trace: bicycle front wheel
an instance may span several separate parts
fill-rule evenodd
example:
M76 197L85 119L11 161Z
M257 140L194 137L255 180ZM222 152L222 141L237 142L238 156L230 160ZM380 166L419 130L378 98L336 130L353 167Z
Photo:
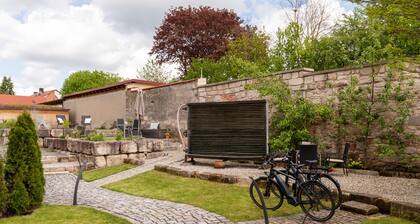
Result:
M322 174L318 177L318 181L321 183L330 190L334 199L335 205L335 209L339 208L341 206L342 200L342 193L341 188L338 182L333 177L328 174Z
M324 222L332 218L335 212L335 204L334 199L331 192L324 186L320 183L316 181L307 181L301 185L298 191L298 202L300 206L306 215L312 219L312 220L320 222Z
M275 182L271 180L268 179L268 177L260 177L256 179L255 178L255 182L251 183L249 191L250 192L250 196L253 201L259 208L263 209L262 203L261 200L264 200L265 205L267 210L276 210L282 206L283 200L283 194L281 193L279 185ZM263 195L263 199L260 198L257 191L257 187Z

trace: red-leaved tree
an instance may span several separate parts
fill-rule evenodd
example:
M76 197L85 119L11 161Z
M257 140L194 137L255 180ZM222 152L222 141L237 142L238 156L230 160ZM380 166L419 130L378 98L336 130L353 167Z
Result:
M228 42L239 36L246 29L242 26L242 22L235 12L225 9L215 9L210 7L204 6L197 8L189 6L188 8L180 7L170 9L166 15L162 25L157 28L154 37L153 47L150 53L155 55L158 63L172 62L180 64L180 71L185 74L191 63L194 58L205 58L218 59L224 55L227 49Z

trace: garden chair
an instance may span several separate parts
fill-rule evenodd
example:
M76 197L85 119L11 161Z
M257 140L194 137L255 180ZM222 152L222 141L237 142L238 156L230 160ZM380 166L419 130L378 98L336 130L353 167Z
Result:
M302 143L298 145L299 156L299 160L300 164L305 164L310 165L317 164L319 160L318 151L317 145L315 144L310 143L306 142L302 142Z
M137 132L137 136L140 136L141 132L140 129L141 125L141 121L138 119L134 119L133 123L132 130L133 133Z
M151 122L149 128L145 129L142 130L142 133L143 137L150 138L159 138L160 125L159 122Z
M327 163L333 162L331 163L341 164L341 165L343 169L343 173L347 176L348 176L348 166L347 168L348 162L348 157L350 145L349 143L346 143L344 147L343 156L340 158L331 158L330 154L327 159L326 158Z
M56 115L57 127L58 128L61 124L61 126L63 125L65 120L66 120L65 115Z
M125 123L124 119L117 119L116 122L116 128L124 132L125 128Z
M118 118L117 121L116 125L117 129L121 130L123 133L125 139L126 136L126 131L125 120L121 118Z
M82 115L81 118L81 124L83 129L83 133L85 133L86 129L87 126L91 127L92 121L92 119L90 115Z

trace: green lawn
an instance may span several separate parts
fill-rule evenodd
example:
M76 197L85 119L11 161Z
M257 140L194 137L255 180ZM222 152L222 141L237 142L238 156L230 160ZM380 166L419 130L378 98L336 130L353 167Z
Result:
M83 172L83 179L88 182L103 178L120 172L136 167L136 165L129 164L125 164L124 162L124 164L108 167L101 168L87 171Z
M414 222L411 222L407 220L395 217L390 216L386 216L388 217L376 218L368 219L362 222L362 224L414 224Z
M134 195L189 204L221 215L233 221L254 220L263 218L262 210L254 205L249 195L248 187L243 187L231 184L226 184L191 178L180 177L157 171L149 171L139 175L117 182L106 185L105 188ZM283 207L274 212L270 212L270 216L282 216L294 214L300 212L300 207L294 207L284 202Z
M19 216L7 218L0 219L0 224L66 224L129 224L130 222L126 220L116 216L90 208L78 206L67 206L49 205L45 205L40 208L34 211L31 215L23 216Z

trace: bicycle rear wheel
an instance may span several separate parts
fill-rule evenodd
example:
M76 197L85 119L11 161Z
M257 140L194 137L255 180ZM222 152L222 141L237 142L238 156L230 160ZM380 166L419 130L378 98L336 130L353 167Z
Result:
M251 183L249 191L250 192L250 196L253 201L259 208L263 209L262 203L257 191L257 186L264 198L265 206L266 204L266 209L271 210L276 210L282 206L283 200L283 194L281 193L279 185L275 182L271 180L268 180L268 177L260 177L256 179L255 178L255 182Z
M298 201L302 209L311 219L315 221L322 222L329 220L334 215L335 211L335 203L331 193L327 188L320 183L316 181L310 181L305 182L301 185L298 191Z

